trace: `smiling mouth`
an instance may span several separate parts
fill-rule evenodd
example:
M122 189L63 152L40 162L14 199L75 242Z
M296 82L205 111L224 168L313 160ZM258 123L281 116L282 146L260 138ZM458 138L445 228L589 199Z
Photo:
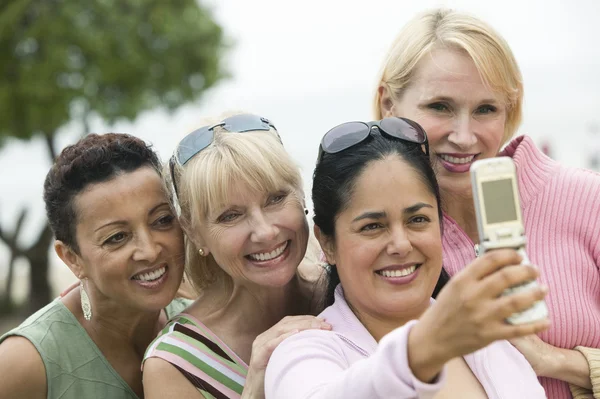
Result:
M467 164L472 162L477 155L469 155L458 157L452 156L445 154L438 154L439 157L443 160L451 163L460 165L461 164Z
M416 264L406 268L394 270L384 269L386 270L378 270L374 272L384 277L403 277L408 276L414 273L420 266L420 264Z
M166 265L161 267L160 268L150 272L142 273L136 275L131 278L133 280L137 280L141 281L150 282L155 281L159 279L166 273L167 267Z
M256 253L247 255L247 258L253 261L268 261L276 258L280 256L288 247L290 243L290 239L281 245L277 248L272 251L264 253Z

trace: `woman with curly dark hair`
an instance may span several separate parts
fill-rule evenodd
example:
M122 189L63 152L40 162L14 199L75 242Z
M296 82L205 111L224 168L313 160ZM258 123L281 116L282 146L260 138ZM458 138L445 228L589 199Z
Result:
M147 346L170 317L186 305L174 299L183 276L184 248L182 232L172 212L161 181L161 164L155 152L142 140L129 135L112 134L90 135L63 150L48 173L44 185L44 198L47 216L56 238L54 247L57 254L81 282L79 287L58 298L34 314L18 327L0 338L0 390L2 398L143 398L140 364Z

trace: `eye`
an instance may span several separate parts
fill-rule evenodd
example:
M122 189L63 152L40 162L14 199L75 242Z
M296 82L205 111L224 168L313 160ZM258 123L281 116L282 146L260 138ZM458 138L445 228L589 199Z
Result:
M415 216L410 219L408 223L420 225L430 222L430 220L429 218L425 216L419 215L420 216Z
M435 102L428 105L428 108L434 110L434 111L443 112L449 111L449 108L447 104L440 102Z
M280 193L278 194L272 195L268 198L267 205L273 205L278 204L284 201L288 195L287 193Z
M240 215L240 213L234 212L227 212L223 214L217 219L218 223L229 223L235 221Z
M484 105L479 106L476 111L477 114L487 114L494 113L497 111L497 107L488 104L484 104Z
M159 217L154 223L154 225L158 227L169 227L173 225L174 220L174 216L169 214Z
M360 231L362 231L366 232L375 230L382 227L383 226L379 223L371 223L367 224L360 229Z
M123 243L126 239L127 237L126 233L122 232L118 232L107 239L104 243L106 245L115 245Z

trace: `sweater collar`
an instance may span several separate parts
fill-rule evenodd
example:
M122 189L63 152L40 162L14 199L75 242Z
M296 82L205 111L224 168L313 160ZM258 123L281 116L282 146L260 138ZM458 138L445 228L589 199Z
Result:
M554 171L559 167L558 163L547 156L536 147L534 141L528 136L519 136L512 140L499 154L499 156L507 156L512 158L516 164L518 181L521 200L521 206L525 205L541 192L540 188L544 186L551 177Z
M349 306L344 296L344 292L340 283L335 290L334 295L335 299L334 304L327 308L320 316L324 317L328 323L332 324L333 330L339 337L357 349L366 356L369 356L376 351L378 344L376 340L356 316ZM430 305L436 301L432 298L430 298Z
M355 347L366 356L374 353L378 345L374 338L350 308L345 299L342 286L339 283L334 292L334 304L323 312L326 321L332 324L333 330L338 336Z

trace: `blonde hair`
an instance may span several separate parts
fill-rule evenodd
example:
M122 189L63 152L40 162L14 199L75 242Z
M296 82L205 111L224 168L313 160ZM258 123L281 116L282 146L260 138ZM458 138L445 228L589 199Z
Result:
M507 114L503 143L507 142L514 134L520 125L522 117L523 88L522 77L513 53L504 39L486 23L470 15L447 9L435 9L421 14L408 22L395 39L387 56L380 74L374 100L374 119L382 119L380 86L386 88L394 100L398 100L409 85L419 63L422 58L436 48L454 48L468 54L473 61L484 83L494 91L502 94L506 100Z
M251 131L242 133L230 132L216 126L212 143L195 155L183 167L175 163L173 167L173 174L178 192L171 194L173 208L179 208L178 216L180 223L186 234L186 273L193 286L198 291L216 282L231 284L231 279L215 261L211 254L204 256L199 255L198 248L194 242L195 232L205 222L210 211L227 203L230 198L232 188L242 186L249 187L265 193L278 191L284 188L289 188L300 203L303 203L302 181L299 168L285 150L275 130L263 131ZM170 166L166 165L169 171L163 174L167 180L171 179ZM167 181L166 186L173 188L172 181ZM229 114L214 121L219 122Z

